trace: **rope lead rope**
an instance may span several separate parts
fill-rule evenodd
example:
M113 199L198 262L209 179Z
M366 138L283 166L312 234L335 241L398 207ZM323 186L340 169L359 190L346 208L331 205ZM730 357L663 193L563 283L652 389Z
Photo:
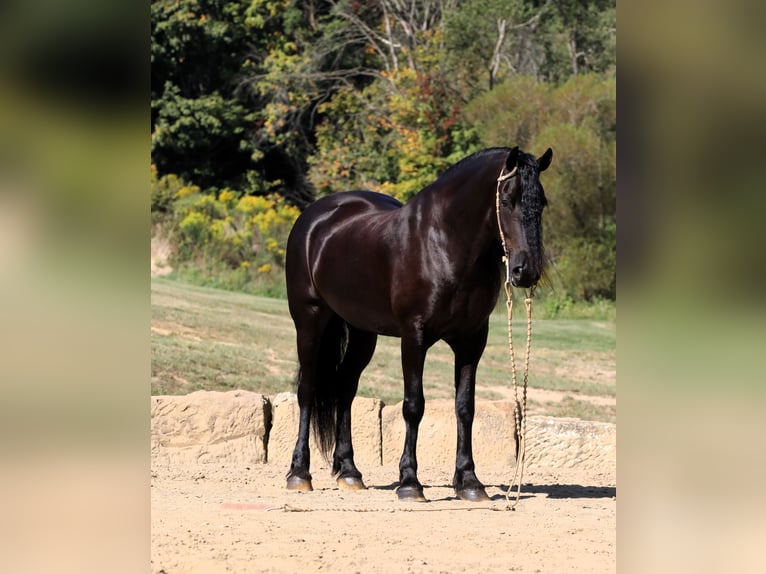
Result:
M508 329L509 353L511 358L512 378L515 402L514 419L516 438L516 459L513 477L506 492L506 502L509 502L512 489L516 486L516 498L512 505L506 507L506 510L514 510L520 499L523 477L526 451L527 417L527 392L531 342L532 308L532 301L534 296L535 286L533 286L524 301L526 309L527 321L527 331L523 380L522 403L519 402L514 349L512 331L512 299L510 282L505 282Z
M504 235L502 230L500 204L500 184L516 174L517 167L510 172L497 178L496 205L496 212L498 228L503 250L506 273L505 285L509 350L515 403L514 414L516 453L514 474L506 492L506 502L509 502L513 486L517 486L515 500L512 505L507 505L505 510L514 510L520 499L524 468L526 449L526 428L527 390L530 354L531 345L532 305L536 285L533 285L524 301L527 315L527 333L523 379L523 385L522 402L519 404L516 366L512 330L512 313L513 305L512 290L510 280L510 261Z

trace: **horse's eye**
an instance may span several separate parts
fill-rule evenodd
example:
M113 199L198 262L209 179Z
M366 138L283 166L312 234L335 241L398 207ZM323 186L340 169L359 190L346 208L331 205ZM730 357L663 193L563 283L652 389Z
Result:
M504 197L506 198L501 198L500 204L504 207L509 207L509 205L512 209L514 207L514 203L510 198Z

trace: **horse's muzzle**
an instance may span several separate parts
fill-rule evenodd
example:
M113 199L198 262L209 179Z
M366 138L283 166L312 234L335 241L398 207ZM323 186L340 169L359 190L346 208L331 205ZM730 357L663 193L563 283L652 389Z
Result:
M529 264L529 260L527 254L523 252L514 257L509 269L510 281L514 287L529 288L536 284L540 278L540 272L535 268Z

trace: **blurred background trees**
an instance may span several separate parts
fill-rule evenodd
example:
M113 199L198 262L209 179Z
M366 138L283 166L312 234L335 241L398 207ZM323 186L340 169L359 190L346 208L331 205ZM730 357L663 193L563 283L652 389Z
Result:
M543 179L550 205L545 218L546 247L554 267L552 276L559 298L573 300L614 299L616 258L615 169L616 155L616 1L466 0L156 0L151 3L152 218L174 242L177 267L196 267L193 279L237 273L233 288L259 291L261 277L270 273L281 282L278 252L298 211L319 196L350 189L373 189L405 201L464 156L485 147L518 145L536 155L549 146L554 149L554 163ZM247 197L265 199L257 208L277 222L268 238L239 205ZM198 271L205 260L208 273Z

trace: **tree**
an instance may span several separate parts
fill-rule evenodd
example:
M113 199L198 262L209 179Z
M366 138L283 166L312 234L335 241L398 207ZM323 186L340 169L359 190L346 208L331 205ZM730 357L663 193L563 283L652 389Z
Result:
M523 0L468 0L447 16L445 24L446 51L455 68L462 68L467 75L466 79L474 93L492 89L507 74L538 76L542 54L535 40L541 21L548 9L548 2L538 6L533 6Z
M250 131L254 120L253 112L233 93L239 75L254 64L247 59L245 48L252 29L246 18L249 1L230 2L221 0L156 0L151 3L151 81L152 160L160 175L174 173L204 188L247 188L248 173L254 169L253 156L256 150L252 144Z
M550 3L548 14L541 22L540 41L544 54L541 76L548 81L563 81L572 75L592 72L607 73L613 76L616 69L616 0L591 0L584 2L577 0L558 0ZM535 0L532 4L542 4L540 0Z
M429 55L434 53L429 48L426 37L419 37L421 44L412 57L418 69L400 64L395 74L381 73L381 77L360 90L350 85L318 108L324 120L317 126L317 152L308 159L311 165L310 177L320 194L349 189L365 188L387 193L404 202L435 179L452 164L479 148L477 135L462 119L462 99L456 96L450 80ZM435 34L430 41L439 42Z

